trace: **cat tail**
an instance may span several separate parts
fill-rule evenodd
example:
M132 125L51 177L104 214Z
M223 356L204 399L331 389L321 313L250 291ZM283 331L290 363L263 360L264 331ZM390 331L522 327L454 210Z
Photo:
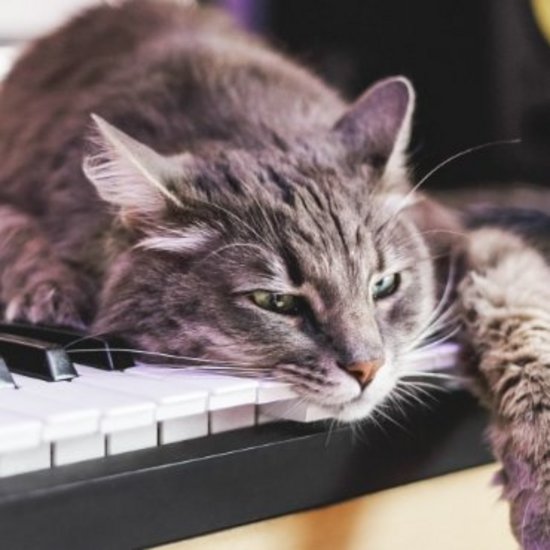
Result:
M502 463L502 470L498 478L503 487L503 496L510 502L510 518L513 532L525 550L550 549L550 269L543 257L518 236L500 229L485 228L473 232L468 251L469 271L459 288L459 304L469 350L473 351L466 366L476 392L491 412L489 439L495 456Z

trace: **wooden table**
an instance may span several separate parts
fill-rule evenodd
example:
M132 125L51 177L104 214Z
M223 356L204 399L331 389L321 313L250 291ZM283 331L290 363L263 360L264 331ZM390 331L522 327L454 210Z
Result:
M497 469L496 464L471 469L371 494L336 505L264 521L164 546L163 550L418 550L519 550L509 528L507 503L499 500L499 489L491 486L491 479Z

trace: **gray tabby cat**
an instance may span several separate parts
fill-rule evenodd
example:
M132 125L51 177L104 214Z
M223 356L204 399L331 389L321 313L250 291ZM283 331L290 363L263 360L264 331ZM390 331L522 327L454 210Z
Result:
M314 76L236 28L216 12L186 9L169 2L133 0L116 7L96 7L30 47L11 71L0 93L0 295L6 319L86 327L93 333L118 333L137 349L177 356L185 363L216 362L231 373L270 377L292 383L306 397L345 421L364 417L385 399L403 373L403 360L431 329L436 291L430 249L413 219L432 221L442 213L418 195L413 208L404 156L415 97L408 81L398 77L377 83L350 106ZM419 214L418 204L428 207L430 217Z

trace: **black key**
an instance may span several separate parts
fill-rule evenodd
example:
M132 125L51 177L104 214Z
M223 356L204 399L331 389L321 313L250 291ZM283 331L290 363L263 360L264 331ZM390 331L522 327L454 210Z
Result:
M16 387L15 383L11 374L7 367L6 363L2 357L0 357L0 389L8 388L12 388Z
M63 347L73 362L91 366L106 370L121 370L135 365L133 354L129 352L115 351L119 349L125 349L127 346L122 339L110 336L106 337L92 337L72 329L52 327L37 325L29 325L21 323L0 323L0 332L18 335L55 343Z
M0 333L0 353L10 370L21 374L50 381L57 381L70 380L78 375L69 357L63 348L55 344L12 334Z

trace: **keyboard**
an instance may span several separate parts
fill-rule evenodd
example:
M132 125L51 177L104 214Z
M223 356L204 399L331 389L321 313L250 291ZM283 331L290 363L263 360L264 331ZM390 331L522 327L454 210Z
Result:
M325 504L395 484L486 462L491 459L480 439L486 417L463 390L455 388L430 393L425 399L432 409L411 405L404 414L378 428L380 418L356 427L334 424L322 410L301 401L289 386L274 382L198 373L194 370L139 363L117 340L88 337L68 330L0 323L0 531L9 548L132 548L149 546L292 511ZM455 361L457 347L446 343L414 357L414 369L443 370Z

